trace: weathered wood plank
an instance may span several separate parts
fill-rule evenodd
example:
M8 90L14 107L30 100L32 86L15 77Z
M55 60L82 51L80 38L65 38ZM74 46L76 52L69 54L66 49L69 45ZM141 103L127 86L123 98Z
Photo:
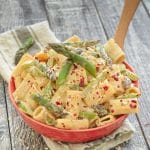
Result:
M85 0L71 0L73 1L65 0L55 0L57 1L51 0L45 0L46 4L47 13L49 17L50 24L53 31L59 39L63 41L65 39L75 34L79 36L84 39L100 39L102 42L106 40L102 26L99 20L98 21L98 16L96 15L96 11L92 2L93 1Z
M149 79L150 73L150 64L149 66L150 53L149 49L150 45L149 41L150 35L147 33L150 33L150 29L148 28L150 25L150 21L142 5L141 3L129 28L129 30L125 44L125 51L127 55L127 59L129 63L133 66L140 77L141 88L142 92L142 96L139 101L140 101L140 105L141 107L140 111L138 115L138 119L140 120L141 127L144 132L145 137L146 135L147 143L149 143L150 145L150 127L149 123L150 117L150 111L149 106L150 108L149 97L150 91L148 90L149 88L150 83ZM95 0L97 8L97 9L102 20L106 31L109 37L112 37L114 33L116 25L118 21L122 6L123 6L123 1L114 1L114 3L108 0L104 1L101 1ZM138 144L136 145L138 146L142 145L142 149L145 145L143 138L139 136L137 136L137 142L136 140L134 144ZM139 128L135 128L140 134L141 135Z
M143 0L142 2L147 13L150 18L150 1L148 0Z
M36 23L34 22L39 22L45 20L46 20L46 15L44 10L43 3L41 0L31 0L33 1L27 0L10 0L4 1L6 0L0 0L0 32L3 32L9 30L18 26L23 26L29 24Z
M43 5L43 2L39 0L31 0L33 1L27 0L16 0L12 1L10 0L4 1L6 0L0 0L0 32L3 32L11 29L18 26L22 26L46 20L46 16ZM47 149L47 147L43 140L41 136L25 125L25 124L22 120L18 115L11 104L8 95L8 90L6 85L6 97L8 113L9 124L10 128L10 132L11 136L10 136L12 144L12 149L15 150L25 150L29 149L32 150L39 149L44 150L42 149ZM6 107L5 104L3 97L2 98L0 107L1 106L2 106L3 116L0 116L1 125L5 130L3 131L7 132L1 137L4 143L1 144L6 147L11 148L10 144L9 139L7 139L7 135L9 137L7 129L4 128L7 124L7 118L4 111ZM0 144L0 149L4 149ZM1 94L2 96L1 92L4 90L0 90L0 96ZM6 141L7 140L7 144L4 140L4 137ZM2 83L1 85L0 83L0 89L1 87Z
M6 150L11 150L11 149L10 135L8 126L7 113L5 99L4 87L2 77L0 77L0 148Z

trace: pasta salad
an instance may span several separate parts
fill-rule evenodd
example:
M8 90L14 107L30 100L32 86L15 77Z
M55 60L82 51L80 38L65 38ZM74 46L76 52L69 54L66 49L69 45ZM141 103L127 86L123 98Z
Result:
M129 70L124 62L125 58L125 54L112 38L107 43L103 45L97 40L83 41L77 36L74 36L62 43L49 43L47 47L33 56L27 53L25 53L13 71L12 75L16 88L13 94L15 100L20 110L22 111L34 119L45 124L59 128L66 129L87 129L105 125L112 122L120 116L124 114L137 113L138 111L138 103L137 99L140 95L140 91L134 83L139 80L137 75Z

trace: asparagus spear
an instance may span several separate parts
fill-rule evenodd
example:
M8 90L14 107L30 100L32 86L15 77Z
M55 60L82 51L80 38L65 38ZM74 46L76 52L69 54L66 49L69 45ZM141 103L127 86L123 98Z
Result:
M46 124L53 126L56 125L56 120L48 117L46 119Z
M72 65L72 62L70 61L66 61L66 62L63 66L60 72L58 77L57 84L60 85L64 83L66 79L70 69Z
M63 43L66 45L74 47L80 47L81 48L82 47L83 48L97 45L99 42L99 40L91 40L89 41L84 41L71 43Z
M34 44L34 41L32 37L27 38L26 40L20 48L16 51L15 60L15 64L16 66L23 55L24 54L25 54L30 47Z
M50 99L51 98L53 93L51 84L49 82L44 89L43 89L41 94L45 97L46 97Z
M107 54L104 48L101 44L99 44L96 46L96 50L100 53L100 56L106 61L107 65L111 65L112 64L112 60L111 59Z
M87 118L89 120L93 119L98 115L96 113L88 111L82 111L79 113L79 117L83 118Z
M56 75L55 72L51 69L45 66L39 62L35 60L30 60L32 61L28 61L22 64L22 67L26 69L32 66L36 66L39 70L45 74L45 76L46 76L53 81L57 80L56 79Z
M121 69L121 73L126 76L133 81L137 81L139 79L137 75L130 71L126 69L122 70Z
M139 94L135 93L128 93L130 94L126 94L118 96L117 99L124 99L131 98L135 98L139 97Z
M17 103L20 110L21 108L21 112L22 111L31 116L32 116L33 111L32 110L27 103L22 101L18 101Z
M72 61L79 64L85 68L91 75L96 76L96 67L90 62L85 58L79 55L74 53L70 47L65 46L65 44L50 43L49 46L54 50L59 53L64 55L69 58L73 60Z
M46 98L39 94L35 94L31 95L31 98L38 103L40 103L38 104L44 106L57 117L59 117L57 118L61 117L65 115L64 110L62 107L58 107L58 106L52 103L50 103L50 101Z

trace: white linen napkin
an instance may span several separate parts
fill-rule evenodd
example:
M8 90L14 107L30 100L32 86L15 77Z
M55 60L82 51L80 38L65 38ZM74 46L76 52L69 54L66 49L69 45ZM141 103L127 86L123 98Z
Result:
M47 21L42 22L34 24L29 26L23 27L0 34L0 73L4 79L8 82L10 78L12 70L14 67L14 60L15 54L16 52L27 37L32 36L35 42L35 44L29 49L29 53L34 53L37 51L41 50L50 42L59 42L59 40L58 40L50 29ZM127 141L131 138L134 132L134 129L128 120L126 120L121 127L114 132L110 135L101 139L85 143L76 144L66 143L54 141L50 139L43 136L43 138L47 145L51 150L103 150L107 150Z

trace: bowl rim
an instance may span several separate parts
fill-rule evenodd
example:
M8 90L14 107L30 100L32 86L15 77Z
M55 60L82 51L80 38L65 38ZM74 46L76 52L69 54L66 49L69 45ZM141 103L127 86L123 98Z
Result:
M18 112L24 117L35 124L42 126L50 130L52 129L55 130L62 132L67 132L74 133L81 132L79 133L83 132L87 132L100 130L104 128L106 128L118 122L123 119L125 120L128 116L128 114L124 114L119 116L116 120L112 121L112 122L105 125L93 128L83 129L72 129L74 130L68 129L70 130L66 129L63 129L55 127L48 125L47 125L36 120L24 113L25 112L20 111L17 105L13 96L13 91L15 88L14 77L11 76L8 84L8 90L10 99L14 106L17 111ZM126 68L133 72L134 72L134 70L128 63L124 61L123 63L126 65ZM132 83L134 84L134 85L138 87L139 87L139 82L137 81Z

